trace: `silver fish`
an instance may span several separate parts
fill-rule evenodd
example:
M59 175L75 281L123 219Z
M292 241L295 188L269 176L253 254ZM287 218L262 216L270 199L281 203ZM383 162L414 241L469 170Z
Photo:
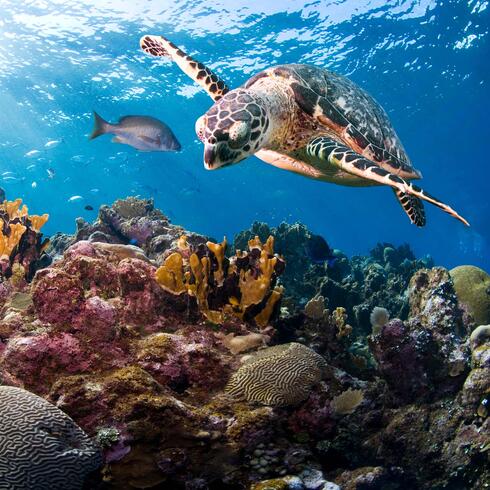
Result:
M93 139L103 134L114 134L113 142L128 144L138 150L143 151L179 151L181 146L171 129L164 123L155 118L148 116L125 116L119 119L118 124L111 124L106 121L94 111L94 129L89 138Z

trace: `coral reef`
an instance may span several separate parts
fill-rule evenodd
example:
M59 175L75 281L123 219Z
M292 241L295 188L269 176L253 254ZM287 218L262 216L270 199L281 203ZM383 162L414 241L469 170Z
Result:
M81 490L87 476L102 464L101 451L75 423L75 422L60 410L43 399L22 389L8 386L0 386L0 471L2 488L29 488L41 490Z
M209 238L184 230L181 226L172 225L167 217L159 210L154 208L153 199L140 199L133 197L115 201L111 206L104 205L100 208L97 220L93 223L89 223L81 218L77 218L77 228L74 235L56 234L52 239L48 253L54 257L59 257L73 243L84 240L113 244L133 245L141 248L146 257L161 263L161 254L177 247L177 243L181 236L185 234L190 245L204 244Z
M30 280L34 274L41 261L41 257L48 242L43 240L40 230L48 219L48 215L29 215L27 206L22 204L21 198L14 201L4 201L0 205L0 218L1 222L0 233L0 278L10 278L14 281Z
M458 296L448 271L440 267L428 268L429 260L416 260L406 246L377 245L369 257L346 258L340 251L333 251L301 225L280 225L276 230L259 224L237 244L242 251L227 257L225 246L173 225L149 201L129 199L102 208L94 224L81 224L75 237L57 237L51 251L59 258L50 266L38 271L31 283L6 279L0 285L0 383L29 390L56 405L102 447L103 467L90 476L85 487L94 490L153 488L231 490L278 488L318 489L399 488L481 489L489 479L489 392L490 346L488 325L476 326L468 309ZM267 305L278 283L284 287L282 309L276 301L272 315ZM376 314L374 332L369 318L375 307L385 308L391 316ZM276 237L273 250L269 234Z
M235 236L234 244L235 248L244 248L248 240L257 235L263 241L269 236L274 236L276 251L283 256L287 266L279 281L285 288L285 298L283 302L292 312L295 308L302 307L311 299L322 296L326 308L332 311L339 307L345 308L347 315L347 323L353 327L356 334L367 335L371 332L370 314L375 307L384 307L392 318L408 318L408 304L406 291L411 276L419 269L433 266L432 260L428 258L417 260L407 245L396 247L388 243L378 244L370 253L369 257L353 257L349 260L340 250L331 250L323 239L309 231L304 225L297 223L290 225L283 223L274 229L263 223L255 222L249 230L243 231ZM317 246L320 239L325 242L322 247Z
M478 267L466 265L459 266L451 270L450 274L453 281L455 290L458 297L459 301L467 306L476 323L480 325L490 323L490 275Z

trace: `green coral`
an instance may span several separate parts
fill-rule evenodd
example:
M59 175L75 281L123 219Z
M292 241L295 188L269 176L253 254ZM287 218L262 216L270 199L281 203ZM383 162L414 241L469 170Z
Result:
M490 275L483 270L477 267L468 265L465 265L454 268L449 272L454 283L454 287L459 301L467 306L477 325L490 323Z
M119 430L113 427L106 427L101 429L97 432L96 439L101 447L105 448L109 447L118 442L120 435Z

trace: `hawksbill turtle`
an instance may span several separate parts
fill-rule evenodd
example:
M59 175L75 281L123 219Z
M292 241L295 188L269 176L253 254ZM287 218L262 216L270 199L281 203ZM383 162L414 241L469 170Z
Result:
M384 185L391 187L411 222L420 227L425 225L426 219L422 200L429 202L468 225L467 221L449 206L409 181L423 177L413 166L385 111L370 95L347 78L326 69L304 64L288 64L271 67L253 76L237 89L230 90L224 81L203 64L192 58L163 36L145 35L140 40L140 47L149 55L168 57L205 90L216 103L196 121L196 133L204 145L204 167L211 170L237 163L252 155L270 164L314 179L349 186L363 186Z

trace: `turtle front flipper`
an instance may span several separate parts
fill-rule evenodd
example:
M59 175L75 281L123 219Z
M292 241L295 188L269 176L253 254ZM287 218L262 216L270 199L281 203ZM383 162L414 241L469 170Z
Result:
M188 55L171 42L162 36L148 35L144 35L140 40L140 47L147 53L153 56L162 57L167 57L173 60L181 69L185 73L202 87L213 100L217 101L223 97L229 90L224 81L204 65Z
M412 223L419 227L423 227L426 223L426 219L424 207L422 201L418 198L412 195L410 195L397 189L393 188L395 194L404 211L405 211L409 218Z
M346 172L359 177L392 187L404 194L429 202L443 210L468 226L468 222L449 206L429 194L420 188L396 175L392 174L336 140L326 137L316 137L309 142L306 149L307 153L311 158L315 158L335 166Z

